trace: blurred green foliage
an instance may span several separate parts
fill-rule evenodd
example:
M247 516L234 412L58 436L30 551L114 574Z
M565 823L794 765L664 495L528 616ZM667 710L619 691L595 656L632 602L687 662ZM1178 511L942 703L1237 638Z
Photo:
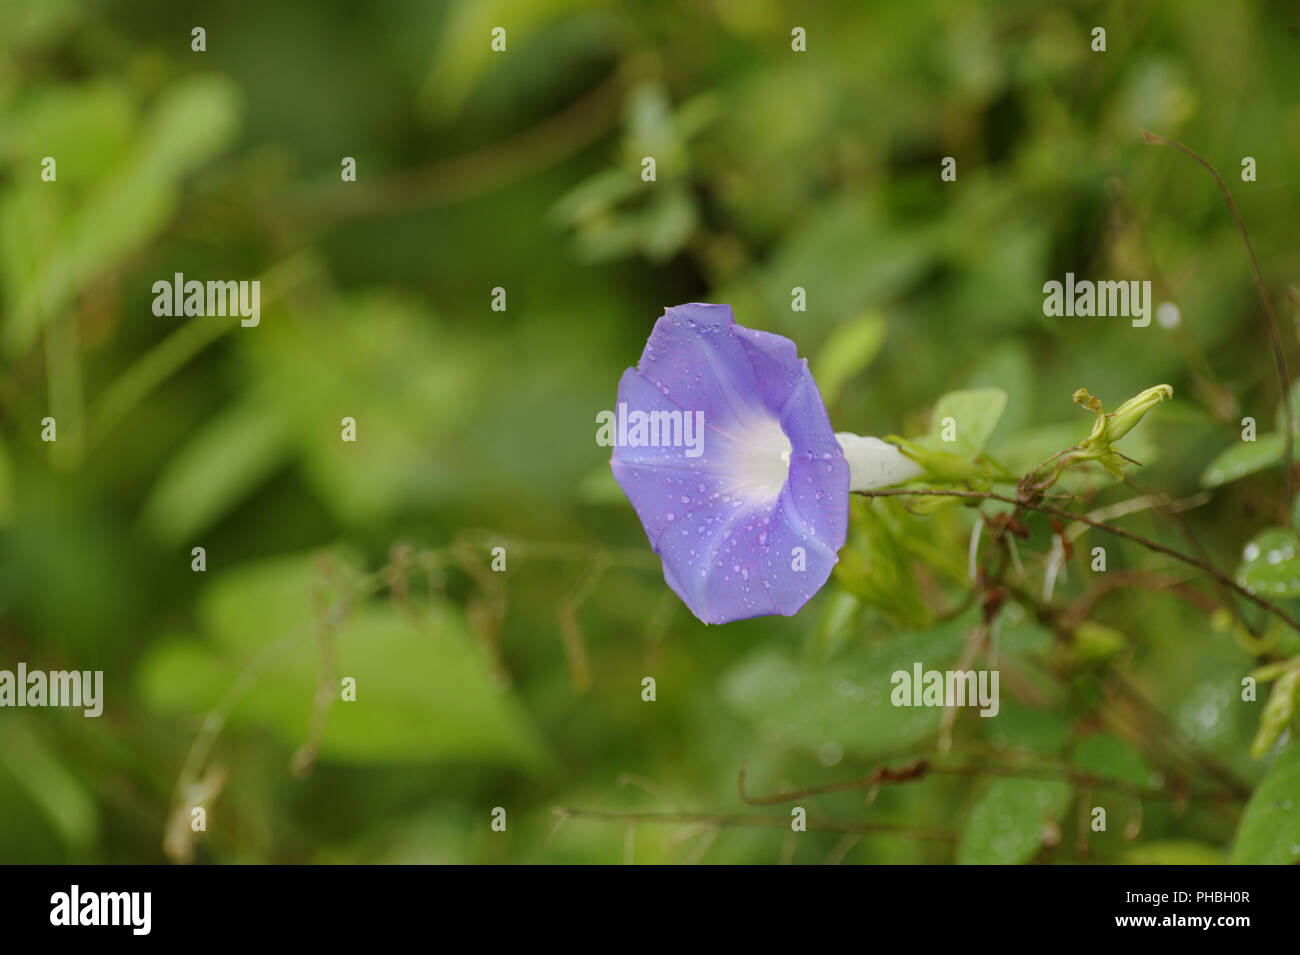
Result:
M1176 585L1117 588L1098 599L1077 643L1066 644L1012 594L995 632L1004 703L995 720L887 705L891 670L956 666L980 610L962 607L974 513L957 505L919 516L894 501L854 501L852 533L833 582L799 615L704 628L669 593L635 515L614 486L593 426L665 305L727 301L741 324L789 335L814 364L836 429L917 440L963 401L987 421L963 452L1019 474L1086 437L1094 420L1070 401L1083 386L1111 407L1161 381L1175 393L1122 443L1138 485L1071 471L1057 487L1105 507L1152 488L1195 505L1182 514L1214 563L1295 609L1294 554L1269 562L1294 520L1281 501L1280 391L1241 241L1213 182L1185 156L1141 142L1142 127L1189 143L1218 167L1234 192L1295 355L1300 213L1300 17L1286 2L1064 3L513 0L225 3L198 12L154 0L0 4L0 665L105 670L105 712L0 710L0 861L153 862L168 857L231 862L760 862L1295 861L1300 845L1294 711L1296 635L1276 626L1254 635L1181 591L1216 592L1184 568L1122 541L1081 536L1055 585L1054 608L1088 593L1090 547L1105 544L1111 573L1173 574ZM949 754L1049 769L1048 779L947 775L806 799L812 831L656 826L568 818L548 842L552 808L737 811L736 775L745 760L752 792L836 782L892 758L934 756L942 739ZM1147 280L1182 312L1178 327L1043 316L1041 287L1064 275ZM262 280L262 322L153 316L152 282L186 277ZM1073 772L1146 787L1239 781L1235 799L1137 798L1065 781ZM1019 548L1029 590L1039 590L1053 544L1050 522L1033 517ZM824 817L939 828L948 840L818 832ZM1177 526L1150 508L1121 518L1126 529L1185 546ZM358 699L320 708L320 682L355 677ZM206 804L209 831L190 837L184 809ZM1240 702L1241 679L1263 666L1259 701ZM1088 832L1088 807L1101 802L1112 818L1107 832ZM1260 422L1260 442L1240 443L1244 416ZM1257 159L1258 182L1239 181L1241 157ZM357 443L338 440L342 417L357 419ZM490 831L492 807L508 809L508 832ZM356 157L358 181L340 181L342 157ZM807 29L807 53L791 52L792 27ZM942 157L957 158L956 182L939 180ZM507 28L507 51L491 52L492 27ZM506 546L506 571L491 571L491 547ZM1107 28L1107 52L1089 49L1096 25ZM45 416L57 419L58 441L41 442ZM206 28L206 52L191 51L192 27Z

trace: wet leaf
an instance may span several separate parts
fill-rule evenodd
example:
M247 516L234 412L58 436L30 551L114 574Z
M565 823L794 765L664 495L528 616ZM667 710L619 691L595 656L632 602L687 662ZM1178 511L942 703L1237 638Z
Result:
M1290 529L1271 527L1260 532L1245 546L1236 575L1237 582L1251 592L1266 597L1291 597L1300 595L1300 534Z

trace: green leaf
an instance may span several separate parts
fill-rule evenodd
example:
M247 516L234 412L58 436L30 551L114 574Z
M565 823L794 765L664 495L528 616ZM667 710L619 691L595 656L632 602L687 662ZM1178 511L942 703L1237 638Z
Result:
M548 217L556 225L570 227L607 215L616 205L625 199L644 191L646 185L637 173L621 167L617 167L596 173L561 196L549 210Z
M1110 735L1099 733L1087 737L1074 748L1070 758L1073 765L1081 771L1095 776L1119 780L1137 787L1150 787L1156 783L1155 776L1141 753L1128 744Z
M816 750L830 742L852 752L883 752L910 746L936 733L943 710L939 707L893 706L891 674L900 669L911 674L914 662L921 661L925 670L952 668L959 656L966 624L953 622L929 632L893 634L887 643L843 655L817 667L801 664L780 653L763 652L737 666L723 680L723 696L739 715L757 724L763 737L784 745Z
M1271 526L1259 532L1244 548L1242 561L1237 570L1236 577L1238 584L1253 593L1268 597L1291 597L1300 595L1300 536L1293 530Z
M886 337L887 325L883 317L875 313L866 313L854 320L835 327L823 344L813 365L814 376L826 405L832 405L847 382L866 368L874 361Z
M776 321L787 323L783 330L803 342L838 325L842 316L859 314L863 308L877 306L899 294L917 280L936 256L935 246L923 229L903 231L892 224L886 211L873 202L839 197L809 209L799 218L803 225L788 233L761 274L758 289ZM797 286L809 289L808 312L790 312L791 289Z
M552 760L515 696L495 684L483 650L458 611L441 605L410 615L389 602L374 600L355 606L338 621L333 638L337 661L332 679L350 677L356 680L356 701L334 700L327 716L319 753L322 759L359 765L470 762L543 772ZM327 587L314 558L294 557L265 562L220 580L205 594L200 613L216 639L208 641L174 640L154 650L142 664L138 681L142 698L156 709L198 717L213 707L242 672L257 676L231 713L232 725L268 729L291 748L305 743L322 663L313 590ZM246 670L257 659L265 669Z
M811 658L816 662L823 662L834 657L860 635L858 621L861 602L856 595L843 591L833 591L826 599L814 627L808 634L807 645Z
M186 78L168 89L142 123L126 154L60 222L57 235L50 235L53 212L42 207L8 206L0 225L5 245L30 243L30 229L40 225L42 234L35 253L23 253L28 260L18 267L27 277L18 288L4 333L4 343L11 354L20 354L33 344L44 322L62 311L84 283L152 238L175 212L181 179L233 139L238 119L238 91L229 80L211 75ZM48 198L54 190L44 189L34 195Z
M304 555L299 553L259 560L216 575L199 596L196 613L201 630L214 637L224 650L236 658L255 653L272 644L289 630L312 625L321 608L348 596L363 572L361 558L341 546Z
M1230 447L1218 455L1205 469L1200 479L1203 487L1210 488L1217 487L1272 466L1280 462L1284 453L1284 436L1279 433L1269 433L1260 436L1254 442L1241 442Z
M100 79L83 84L58 86L37 92L21 106L0 116L0 157L20 168L38 168L43 156L56 157L59 189L69 189L81 197L120 159L129 142L136 111L128 87L114 80Z
M8 769L15 780L26 790L54 830L70 849L83 851L97 843L100 833L99 808L94 798L66 760L66 756L37 733L22 719L14 718L0 725L0 766Z
M609 0L556 0L543 4L528 0L461 0L448 6L438 33L440 37L421 96L438 119L446 120L455 116L483 77L495 66L499 72L510 73L502 64L507 57L492 52L492 29L507 24L506 49L513 56L528 48L528 41L547 24L579 10L602 6Z
M1033 858L1042 843L1046 825L1060 822L1069 803L1071 787L1063 781L1002 778L993 781L978 799L970 811L957 851L957 863L962 864L1022 864Z
M965 458L974 458L983 452L1006 407L1008 394L999 388L983 388L951 392L942 396L934 407L930 434L916 442L933 451L945 452ZM944 441L944 432L949 429L945 423L950 418L952 441Z
M1294 743L1282 752L1256 789L1243 812L1232 853L1232 863L1237 864L1300 864L1300 746Z
M146 501L142 515L143 524L162 541L176 543L206 529L259 486L286 459L291 448L289 430L280 409L248 402L227 408L210 421L173 456L154 485Z
M997 718L991 719L976 720L979 734L999 750L1009 747L1030 751L1036 754L1056 754L1065 748L1070 736L1070 727L1067 721L1053 710L1027 706L1007 699L1004 694Z
M698 221L698 213L695 202L687 190L675 188L665 191L654 201L641 221L644 229L642 243L644 253L652 262L663 262L675 255L688 240L695 229Z

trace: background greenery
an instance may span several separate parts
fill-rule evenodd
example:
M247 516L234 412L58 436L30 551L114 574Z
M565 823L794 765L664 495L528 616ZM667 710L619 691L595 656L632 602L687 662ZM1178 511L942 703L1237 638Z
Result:
M1299 649L1285 633L1264 648L1208 612L1218 594L1180 566L1118 541L1081 538L1053 606L1089 597L1088 548L1105 543L1111 571L1173 572L1200 587L1204 601L1142 585L1105 594L1091 617L1121 636L1092 663L1012 602L999 620L1002 661L1022 674L993 721L958 715L950 755L1053 768L1058 778L954 776L806 800L811 820L889 821L944 831L941 840L743 827L570 819L545 843L554 805L607 810L747 812L735 790L743 760L755 792L855 777L886 758L934 754L942 714L888 706L888 673L913 661L952 666L977 615L937 620L959 598L973 513L963 507L915 518L894 502L856 502L856 533L836 580L798 615L704 628L670 594L633 512L612 481L593 424L667 304L727 301L742 324L790 335L812 363L838 429L920 435L940 394L994 384L1010 397L989 448L1021 470L1084 436L1091 420L1069 397L1084 386L1110 407L1161 381L1176 392L1125 441L1145 485L1186 500L1250 414L1269 432L1281 393L1241 242L1212 181L1185 156L1141 142L1140 127L1188 142L1224 172L1259 254L1289 352L1297 352L1296 302L1286 292L1300 270L1300 14L1289 2L1065 3L488 0L212 4L200 14L170 2L2 2L0 12L0 665L105 670L105 713L0 710L0 861L445 862L755 862L1292 861L1300 845L1300 770L1288 708L1259 758L1249 752L1266 702L1239 703L1241 677ZM1279 507L1283 471L1276 464L1215 490L1184 515L1216 564L1232 572L1255 532L1291 521ZM1149 279L1183 317L1178 329L1042 316L1042 283L1064 276ZM151 284L178 271L191 278L262 279L262 323L154 317ZM1145 800L1071 786L1069 767L1171 794ZM1051 527L1038 517L1021 547L1030 591L1040 590ZM358 700L311 715L321 676L357 678ZM1146 511L1122 524L1190 551L1177 525ZM1136 493L1101 477L1075 485L1102 506ZM1216 783L1214 767L1243 787L1225 802L1178 796ZM190 838L187 805L206 804L209 832ZM1109 832L1086 832L1088 806L1108 806ZM1116 675L1151 707L1115 702ZM359 182L340 182L341 157L356 157ZM339 441L342 416L357 418L357 444ZM489 51L491 27L507 28L508 52ZM939 181L942 156L957 157L958 181ZM507 573L487 569L496 544L507 546ZM43 416L58 418L58 442L40 442ZM41 157L57 157L57 183L40 181ZM489 830L492 807L508 809L508 832ZM1258 160L1258 183L1239 181L1245 155ZM807 53L790 51L791 27L807 29ZM658 182L639 179L644 155L657 157ZM658 678L658 701L641 702L642 677ZM1090 51L1092 27L1108 29L1106 53ZM792 287L807 289L807 312L790 310ZM196 545L207 548L207 573L189 569ZM207 28L207 52L189 49L196 25ZM508 311L489 308L496 286L507 289Z

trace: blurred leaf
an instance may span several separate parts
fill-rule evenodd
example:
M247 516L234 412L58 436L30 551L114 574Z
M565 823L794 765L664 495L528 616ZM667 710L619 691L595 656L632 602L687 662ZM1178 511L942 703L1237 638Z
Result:
M1269 433L1260 436L1254 442L1241 442L1233 445L1218 455L1205 469L1201 477L1201 486L1208 488L1217 487L1272 466L1281 461L1284 451L1284 436L1279 433Z
M121 158L128 148L136 116L129 90L119 82L101 78L94 82L73 86L56 86L40 90L30 99L14 110L0 113L0 159L12 165L18 182L29 183L33 191L46 193L67 192L83 198ZM46 155L56 159L58 178L56 184L40 182L41 161Z
M1232 852L1232 863L1237 864L1281 864L1294 865L1300 861L1300 746L1293 743L1280 754L1251 797L1242 815Z
M957 863L962 864L1022 864L1032 860L1042 843L1047 825L1060 823L1070 800L1070 786L1063 781L1010 778L999 778L992 781L971 809L957 850Z
M457 611L439 605L413 619L391 603L368 601L347 612L334 633L338 664L334 680L352 676L356 682L356 701L335 700L328 713L320 750L321 759L361 765L460 761L540 772L551 766L551 758L513 694L495 686L482 649ZM140 667L139 686L143 699L156 709L198 716L215 705L243 668L266 650L265 669L231 713L233 724L271 729L286 746L295 747L307 741L309 719L320 676L321 658L315 635L321 625L311 611L313 581L321 582L313 560L299 558L269 561L218 584L204 614L217 632L215 644L172 641L152 651ZM286 634L277 630L288 623L288 645L280 646Z
M28 727L22 719L13 718L0 723L0 766L6 767L26 791L70 850L86 850L98 841L100 824L98 807L91 794L64 761L63 757Z
M834 657L849 645L858 635L858 621L861 602L852 592L833 592L826 601L814 627L808 636L808 647L811 658L817 662L823 662Z
M422 307L391 293L375 292L331 303L329 307L309 312L295 310L264 319L255 336L237 336L255 383L247 400L284 421L308 482L341 521L370 526L402 507L440 499L465 487L465 453L455 439L471 419L464 412L499 384L491 372L493 353L469 337L454 336ZM356 419L356 442L341 441L342 418Z
M620 167L603 170L594 174L561 196L554 204L547 215L558 225L569 227L606 215L623 200L643 192L646 186L637 172Z
M684 189L674 188L664 191L651 206L645 220L643 247L646 255L653 262L663 262L675 255L689 239L697 224L698 218L695 202Z
M817 360L811 368L826 406L832 406L846 383L869 366L877 356L888 332L885 320L878 313L868 313L834 328L819 350Z
M639 82L627 93L624 105L624 118L626 133L621 149L624 165L639 169L644 156L655 157L656 170L670 176L679 175L684 166L684 142L676 127L669 91L659 82Z
M891 702L891 675L900 669L911 675L914 662L921 661L925 669L946 669L957 660L967 624L952 622L928 632L893 634L887 643L846 653L818 666L805 666L778 653L762 652L734 667L723 679L723 696L734 711L757 725L762 738L778 744L816 750L826 743L837 743L849 752L877 753L903 749L937 732L943 708L933 707L895 707Z
M865 308L879 307L914 281L935 257L935 251L924 232L901 231L890 224L874 202L858 197L844 197L807 211L802 226L784 240L759 282L774 317L784 317L792 334L825 331L835 327L842 316L859 314ZM790 313L791 288L802 287L808 289L807 313Z
M424 86L424 94L438 116L446 120L456 114L477 82L493 63L504 65L508 57L548 22L581 9L602 6L609 0L550 0L544 4L531 0L455 0L450 6L432 62L432 68ZM497 27L507 28L505 52L494 52L492 48L492 30Z
M1078 769L1093 776L1119 780L1137 787L1149 787L1158 784L1158 779L1150 768L1144 756L1130 745L1112 736L1098 733L1088 736L1075 747L1070 755L1071 763Z
M1070 734L1070 726L1064 717L1054 710L1027 706L1003 697L997 718L978 720L978 730L997 749L1013 748L1038 754L1056 755L1064 749L1068 742Z
M207 529L255 489L287 459L292 449L290 433L280 408L249 403L230 406L217 414L173 456L149 493L142 512L142 523L160 540L172 545L186 540Z
M271 645L285 633L298 628L312 629L326 606L344 599L353 593L363 572L361 558L344 547L339 546L314 552L310 555L294 554L257 560L214 575L199 596L196 614L201 628L235 656L254 654Z
M57 235L42 240L39 253L9 251L7 258L14 260L21 254L28 262L11 264L6 270L26 276L15 288L12 307L3 335L8 352L19 355L30 348L45 321L64 310L86 281L148 240L173 214L181 178L232 141L238 122L238 92L230 80L212 75L184 78L166 91L142 124L129 150L119 163L107 163L108 173L98 180L97 187L68 214ZM47 209L20 202L7 206L0 222L0 239L7 250L30 248L32 234L48 233L53 214ZM52 197L63 181L56 183L33 183L34 190L18 195Z

